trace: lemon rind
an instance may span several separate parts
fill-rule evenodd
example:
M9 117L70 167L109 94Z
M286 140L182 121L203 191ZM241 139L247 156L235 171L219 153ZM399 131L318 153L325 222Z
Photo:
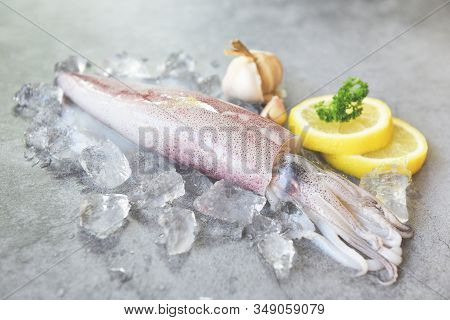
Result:
M377 167L397 165L404 166L413 174L414 174L421 169L425 162L428 150L428 144L423 134L415 128L406 122L400 119L394 117L393 120L394 127L398 126L407 131L414 137L417 143L417 148L413 151L399 157L381 158L383 159L366 157L363 155L345 155L323 154L325 160L337 169L354 176L360 178L365 174Z

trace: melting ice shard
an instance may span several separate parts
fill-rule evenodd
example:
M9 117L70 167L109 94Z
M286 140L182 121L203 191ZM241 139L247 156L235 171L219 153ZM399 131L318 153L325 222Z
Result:
M397 218L403 223L407 222L409 218L407 206L407 197L406 190L410 183L411 177L410 172L405 169L393 168L389 169L383 168L376 168L362 177L360 181L360 186L380 200L387 208L391 209Z
M86 232L100 239L105 239L121 228L124 224L128 215L130 208L127 196L120 194L90 194L82 203L80 209L80 217L81 215L80 225Z
M57 113L61 112L61 107L63 95L63 91L58 87L44 83L30 83L22 86L22 88L15 94L13 99L17 103L17 107L15 108L15 112L23 117L30 118L34 116L39 112L43 110Z
M163 228L164 236L164 240L168 254L173 255L181 254L190 250L195 239L197 224L194 214L191 210L173 207L166 210L159 216L158 223Z
M88 147L83 150L79 160L81 165L90 178L91 177L95 184L101 187L109 188L113 188L118 186L125 182L131 175L131 171L128 160L119 148L109 140L107 140L101 144Z
M163 207L167 203L184 195L185 193L184 182L180 174L174 171L163 171L158 175L145 179L140 180L138 185L130 191L130 199L136 207L138 209Z
M292 240L288 240L278 233L274 232L266 235L258 244L259 251L264 258L273 268L276 274L279 279L287 278L291 269L294 255L295 255L295 251Z
M221 81L219 75L213 75L204 77L195 71L195 62L193 58L184 52L180 51L169 55L164 64L159 67L160 75L155 79L157 84L172 87L178 87L201 92L210 96L217 97L221 95Z
M180 172L184 180L186 193L181 197L175 200L174 203L175 206L184 207L190 209L194 209L193 202L194 204L195 199L201 195L208 190L213 184L208 177L201 173L197 170L193 169L189 169Z
M270 233L280 233L282 228L281 224L277 221L269 217L267 217L261 214L255 214L253 217L252 223L249 227L249 233L253 239L260 240L266 235Z
M54 67L54 71L57 73L64 72L70 72L83 73L85 70L89 65L88 61L84 58L80 56L76 55L70 55L70 56L63 60L56 63Z
M165 171L175 171L174 165L166 158L152 151L148 150L139 150L131 154L130 153L128 157L134 180L141 181L157 176Z
M128 54L127 52L122 52L111 57L106 60L105 65L105 70L107 75L111 75L116 77L127 78L145 78L149 76L148 68L146 64L146 59L142 59Z
M254 214L260 212L266 203L266 198L258 195L252 192L238 187L231 183L224 180L220 180L213 185L210 189L195 200L194 205L197 210L202 213L213 217L217 219L226 221L232 223L237 222L241 225L247 225L251 223Z
M193 58L188 54L184 52L181 51L170 54L163 65L159 67L162 75L163 76L180 77L180 75L194 72L195 68L195 62Z

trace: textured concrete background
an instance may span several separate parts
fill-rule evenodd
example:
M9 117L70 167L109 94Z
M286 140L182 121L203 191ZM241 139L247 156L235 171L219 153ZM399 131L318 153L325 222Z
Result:
M297 247L298 257L289 279L280 283L246 241L232 242L197 243L188 256L180 260L168 261L163 251L154 242L158 234L157 227L131 221L117 242L102 250L89 243L79 234L76 220L81 188L75 181L54 180L44 169L34 168L23 159L23 133L26 123L12 115L12 95L23 83L33 81L51 81L53 64L72 52L0 4L0 164L0 297L15 291L9 298L57 298L92 299L113 298L197 298L202 297L239 299L306 298L418 299L445 298L450 296L450 240L449 195L450 131L449 127L450 73L450 5L370 57L349 72L369 82L372 95L388 102L395 114L419 128L428 139L430 150L426 166L413 178L422 197L415 200L411 213L415 236L404 244L404 261L397 284L389 287L378 286L371 276L352 278L349 270L341 267L305 242L300 242ZM214 58L220 62L218 72L223 73L228 59L221 54L231 38L239 37L251 47L270 50L278 53L285 66L285 87L289 94L287 104L292 105L441 4L443 0L421 1L272 1L262 4L258 1L130 1L113 4L109 1L37 1L5 1L60 39L101 65L105 57L123 50L146 57L156 66L171 52L182 49L192 54L205 69ZM134 273L133 279L123 284L111 278L107 270L112 267L122 267ZM334 92L343 78L339 78L319 93ZM64 260L42 275L35 277L64 258Z

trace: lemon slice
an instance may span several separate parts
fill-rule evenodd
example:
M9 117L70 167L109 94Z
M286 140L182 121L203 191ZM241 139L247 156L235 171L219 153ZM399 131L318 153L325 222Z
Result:
M360 116L348 122L326 122L320 119L317 114L314 105L321 101L329 102L332 98L332 94L327 96L316 97L305 100L295 107L294 107L289 116L289 129L296 134L302 136L303 147L313 150L331 154L361 154L380 149L388 144L392 136L392 116L389 107L383 102L377 99L371 98L365 98L363 101L363 110Z
M365 174L378 167L383 167L396 166L406 168L413 174L420 170L423 165L426 158L428 148L426 140L422 133L407 123L397 118L393 118L394 127L392 140L387 146L377 151L366 153L362 155L334 155L324 154L324 159L334 167L346 173L354 176L360 178Z

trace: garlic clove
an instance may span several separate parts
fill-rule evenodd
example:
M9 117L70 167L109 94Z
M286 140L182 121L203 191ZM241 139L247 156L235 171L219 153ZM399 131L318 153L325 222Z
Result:
M260 115L263 117L273 120L275 122L280 125L284 125L287 120L287 112L282 99L278 96L274 95L267 104L262 111Z
M229 65L222 81L222 90L226 97L238 99L249 102L263 102L264 98L262 88L262 81L256 63L248 57L244 56L240 56L233 59Z
M257 67L262 80L262 89L265 94L274 92L282 81L283 71L281 63L279 59L273 53L265 51L251 50L251 53L255 56L256 60Z

